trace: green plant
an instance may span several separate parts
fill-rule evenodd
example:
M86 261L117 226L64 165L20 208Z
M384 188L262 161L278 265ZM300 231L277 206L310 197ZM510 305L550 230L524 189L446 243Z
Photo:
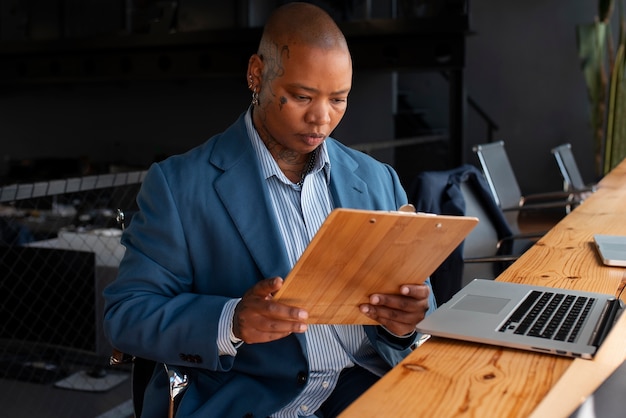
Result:
M598 14L593 23L577 25L577 36L578 52L587 87L591 113L591 122L593 130L594 152L596 173L599 177L605 174L626 157L626 22L624 14L624 0L598 0ZM617 3L618 11L619 32L617 44L614 44L613 33L611 23L614 8Z

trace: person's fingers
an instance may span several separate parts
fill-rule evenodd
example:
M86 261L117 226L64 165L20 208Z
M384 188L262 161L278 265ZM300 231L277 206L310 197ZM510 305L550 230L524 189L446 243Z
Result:
M267 297L279 290L283 283L283 279L279 277L275 277L266 279L260 281L251 288L249 292L262 297Z
M378 322L392 332L398 335L402 335L407 334L413 331L417 323L423 319L429 307L428 303L429 289L426 285L403 285L400 290L400 294L396 295L384 294L374 294L370 296L369 303L361 305L360 309L362 313Z
M239 310L235 309L235 315L233 321L233 333L239 338L247 343L266 342L282 338L292 333L301 333L306 331L307 327L306 322L289 319L278 318L270 312L280 305L269 301L267 311L261 310L252 310L243 308ZM283 305L280 308L294 309Z
M400 289L400 294L374 294L369 297L369 304L377 306L383 306L407 312L416 312L424 309L424 308L428 309L428 300L430 289L425 285L403 285Z
M308 314L305 310L272 301L272 294L282 287L282 278L276 278L266 279L259 282L244 295L236 307L233 319L233 335L247 343L264 342L282 338L292 333L300 333L306 331Z

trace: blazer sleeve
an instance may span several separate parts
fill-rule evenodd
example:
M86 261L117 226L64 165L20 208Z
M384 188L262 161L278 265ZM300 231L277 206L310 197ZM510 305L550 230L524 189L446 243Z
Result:
M117 279L104 290L105 305L104 320L104 330L113 346L126 353L174 365L191 365L218 371L230 369L233 362L232 356L218 356L217 339L219 317L228 297L194 293L194 273L189 249L178 210L169 185L159 165L153 165L147 174L137 198L139 210L122 236L122 243L126 248Z

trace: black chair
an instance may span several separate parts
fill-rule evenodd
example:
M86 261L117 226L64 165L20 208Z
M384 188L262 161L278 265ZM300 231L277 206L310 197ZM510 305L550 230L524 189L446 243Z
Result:
M142 358L129 355L118 350L114 349L109 361L110 365L117 366L127 364L131 364L131 390L133 409L135 417L140 417L143 409L144 397L145 390L151 378L156 366L156 362Z

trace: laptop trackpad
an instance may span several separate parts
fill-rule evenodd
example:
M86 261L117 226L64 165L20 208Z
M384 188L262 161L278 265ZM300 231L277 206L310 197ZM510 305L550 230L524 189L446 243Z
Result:
M455 309L492 314L498 314L510 301L510 299L496 297L486 296L467 294L451 307L451 309Z

